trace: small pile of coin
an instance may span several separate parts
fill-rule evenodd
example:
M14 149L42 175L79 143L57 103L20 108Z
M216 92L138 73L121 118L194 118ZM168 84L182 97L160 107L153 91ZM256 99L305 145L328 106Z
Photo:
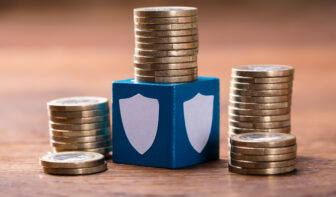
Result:
M232 77L230 89L229 114L229 135L252 132L290 133L290 112L291 102L292 84L294 72L294 68L289 66L277 65L253 65L249 66L240 66L232 68Z
M230 154L229 171L241 174L262 175L271 175L287 173L295 170L296 158L296 152L297 148L296 143L296 137L290 134L280 133L272 133L257 132L253 133L249 133L234 135L230 137Z
M99 153L89 152L62 152L60 153L50 153L41 157L40 159L40 163L45 173L59 175L83 175L96 173L101 172L107 170L107 165L103 155Z
M77 151L97 152L108 156L111 151L111 135L108 100L106 98L98 97L70 97L68 98L63 98L51 101L47 103L49 114L50 141L54 152Z
M135 37L135 45L136 45L134 58L135 70L135 80L146 82L167 83L189 82L197 79L197 65L198 43L198 35L197 8L191 7L148 7L146 8L138 8L134 9Z

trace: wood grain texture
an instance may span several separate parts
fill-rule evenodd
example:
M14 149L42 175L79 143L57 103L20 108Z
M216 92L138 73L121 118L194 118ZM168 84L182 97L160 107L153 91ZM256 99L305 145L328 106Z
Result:
M312 0L303 5L299 3L259 4L228 4L218 5L213 2L202 4L197 1L193 4L200 8L199 16L200 36L199 73L202 76L215 76L221 79L221 151L220 160L177 170L172 170L116 164L108 161L108 171L94 175L73 177L48 175L43 173L37 159L49 150L48 120L46 102L59 97L89 95L111 97L111 81L133 77L132 61L134 44L133 34L132 7L147 6L149 1L140 6L141 0L121 5L117 3L113 4L102 1L106 3L83 6L68 5L61 9L57 6L43 7L26 5L10 5L1 10L0 27L0 195L2 196L189 196L336 196L336 190L336 57L336 27L334 23L336 7L332 2L315 5ZM252 63L275 63L293 65L296 70L294 82L292 113L292 133L298 137L298 158L297 171L288 175L276 176L245 176L228 172L227 123L227 113L231 66Z

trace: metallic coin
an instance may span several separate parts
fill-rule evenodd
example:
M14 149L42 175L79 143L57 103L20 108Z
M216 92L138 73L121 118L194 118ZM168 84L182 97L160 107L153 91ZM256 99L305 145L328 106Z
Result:
M259 97L247 96L243 96L232 94L230 94L230 100L239 102L254 103L273 103L286 102L290 102L291 100L291 95L292 94L288 95L265 97Z
M173 44L156 44L140 43L136 42L135 44L137 48L141 49L150 50L175 50L186 49L190 49L197 48L198 46L198 42L183 43Z
M103 147L96 148L86 149L81 149L80 151L90 152L94 152L99 153L105 155L112 151L112 147L110 146L107 146ZM53 151L56 152L68 152L68 150L58 150L54 148L56 147L53 147Z
M97 148L101 147L110 146L111 145L111 141L109 140L97 142L81 143L70 143L56 142L52 140L51 141L51 145L58 151L63 150L67 150L71 151L76 150L81 150L86 149Z
M105 110L108 106L108 102L107 98L99 97L69 97L67 98L63 98L50 101L47 104L49 110L52 111L74 111L93 110Z
M282 174L291 172L295 170L295 165L286 167L273 168L257 169L243 168L236 166L232 165L234 164L229 164L229 171L236 173L242 174L253 175L271 175Z
M198 28L198 23L186 23L182 24L135 24L135 28L141 30L176 30L193 29Z
M99 116L83 118L66 118L54 117L50 117L50 119L52 122L64 124L78 124L89 123L93 123L109 121L109 114L105 114L104 116Z
M241 134L233 136L230 137L230 144L234 146L257 147L255 148L266 148L271 147L269 148L277 147L281 147L295 145L296 143L296 138L294 135L282 133L269 133L256 132L252 133L249 133Z
M198 35L193 35L191 36L170 37L144 37L136 36L135 39L136 42L147 43L183 43L194 42L198 41Z
M229 133L232 134L237 134L250 133L259 132L276 133L290 133L291 128L290 126L281 128L269 129L253 129L241 128L237 127L229 126Z
M134 16L141 17L156 17L160 18L165 17L177 17L196 16L197 14L197 8L193 7L184 7L170 6L168 7L153 7L135 8L134 11Z
M74 130L76 131L70 130L62 130L50 129L50 135L55 136L72 137L83 137L87 136L104 135L110 135L111 132L109 127L104 127L106 128L98 129L88 130L80 131Z
M290 114L281 115L275 116L245 116L239 115L229 114L229 119L236 120L234 121L247 122L274 122L290 120Z
M181 76L192 75L196 75L197 73L197 68L186 69L170 70L158 70L160 71L152 70L147 70L139 69L135 68L135 74L138 76L143 76L160 77L170 77Z
M105 108L105 109L94 110L76 111L67 112L63 111L49 111L49 115L50 117L65 118L82 118L98 116L103 116L109 113L109 108Z
M45 173L57 175L84 175L96 173L105 171L106 169L107 171L107 163L105 162L102 164L97 166L84 168L51 168L43 167L43 170Z
M185 56L194 56L198 54L198 49L194 49L178 50L168 50L164 51L160 50L144 50L135 48L135 55L140 56L157 57L168 57Z
M230 157L235 160L253 161L260 162L264 162L281 161L288 160L297 158L296 157L296 152L286 153L286 154L268 155L245 155L243 154L230 152Z
M135 79L138 81L148 82L159 83L177 83L190 82L196 80L197 80L197 75L189 75L183 76L165 77L161 77L143 76L135 75Z
M239 146L230 146L230 152L243 154L246 155L272 155L285 154L295 152L297 151L297 147L296 145L292 145L292 146L285 147L271 148L254 148Z
M197 55L193 56L188 56L170 57L155 57L137 56L135 54L134 58L136 62L147 63L180 63L189 62L193 62L197 61Z
M230 89L230 93L235 95L246 96L263 97L272 97L277 96L288 95L292 93L291 89L287 89L271 90L250 90L236 89L232 87Z
M69 137L55 136L51 136L51 139L56 142L73 143L83 143L92 142L108 140L112 137L108 135L95 135L97 136L93 136L77 137Z
M232 74L232 79L230 79L234 82L243 83L253 83L260 84L258 83L265 84L282 83L286 83L294 81L293 80L293 76L279 77L270 77L262 78L248 77L244 77L233 75Z
M197 16L178 17L156 18L158 17L149 18L151 17L139 17L135 16L134 19L134 23L149 24L168 24L185 23L192 23L197 22L198 18Z
M104 122L95 123L85 124L65 124L55 123L50 121L49 124L49 125L52 129L63 130L88 130L104 128L109 126L110 124L110 123L106 121Z
M198 35L198 29L194 29L180 30L173 30L155 31L147 31L139 30L135 29L135 35L139 36L150 37L168 37L181 36L185 36Z
M285 121L273 122L264 122L260 123L250 122L242 122L231 120L229 118L229 125L240 128L257 129L269 129L282 128L290 126L290 124L291 124L289 120Z
M147 70L170 70L181 69L196 68L197 66L197 62L195 61L196 62L179 63L169 64L147 63L141 63L135 62L135 68L137 68Z
M290 66L280 65L250 65L246 66L239 66L232 68L232 74L237 76L250 77L277 77L292 76L294 73L294 68Z
M230 100L230 102L229 104L231 107L243 109L277 109L290 107L290 103L288 102L270 103L252 103L238 102Z
M264 84L245 83L240 83L234 82L231 81L231 87L235 88L236 89L253 90L272 90L287 89L291 89L292 87L292 83L288 83Z
M89 152L71 151L73 152L53 153L49 153L45 155L40 158L40 162L42 166L50 168L78 168L91 167L103 164L104 162L104 157L102 154Z
M229 113L237 115L255 116L271 116L282 115L290 113L290 108L273 109L261 110L248 109L244 109L229 107Z
M232 165L243 168L259 169L274 168L278 168L283 167L294 166L298 160L294 159L282 161L270 162L257 162L249 161L237 160L231 159L230 162Z

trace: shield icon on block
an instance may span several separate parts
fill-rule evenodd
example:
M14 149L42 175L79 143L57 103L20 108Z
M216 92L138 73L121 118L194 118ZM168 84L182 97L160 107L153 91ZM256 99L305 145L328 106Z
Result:
M140 94L136 94L135 96L128 98L119 100L120 110L122 122L126 135L130 143L135 149L138 153L143 154L151 147L153 143L156 136L158 126L159 114L159 103L157 99L145 97Z
M189 140L193 148L199 153L201 153L208 141L210 134L212 125L213 113L213 108L214 96L212 95L206 96L199 93L196 96L189 100L184 102L183 106L184 108L184 117L187 134Z

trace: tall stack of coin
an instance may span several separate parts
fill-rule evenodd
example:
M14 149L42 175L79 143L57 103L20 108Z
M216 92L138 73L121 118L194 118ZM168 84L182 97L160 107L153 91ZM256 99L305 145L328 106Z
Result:
M134 58L135 70L135 80L146 82L167 83L189 82L197 79L197 65L198 43L198 35L197 8L191 7L148 7L134 9L135 35L135 41L136 45Z
M91 174L101 172L107 170L107 165L103 155L99 153L89 152L63 152L61 153L50 153L41 157L40 159L40 163L45 173L59 175L80 175Z
M70 151L84 151L101 153L108 156L111 151L111 136L108 100L106 98L98 97L71 97L67 98L63 98L51 101L47 103L50 119L49 126L50 130L51 146L53 147L53 151L57 152Z
M296 143L296 137L290 134L280 133L275 133L255 132L253 133L249 133L234 135L230 137L230 154L229 171L242 174L263 175L270 175L287 173L295 170L296 158L296 152L297 148Z
M291 102L292 84L294 72L294 68L289 66L277 65L253 65L249 66L240 66L232 68L232 78L230 90L229 115L229 135L252 132L290 133L290 112Z

